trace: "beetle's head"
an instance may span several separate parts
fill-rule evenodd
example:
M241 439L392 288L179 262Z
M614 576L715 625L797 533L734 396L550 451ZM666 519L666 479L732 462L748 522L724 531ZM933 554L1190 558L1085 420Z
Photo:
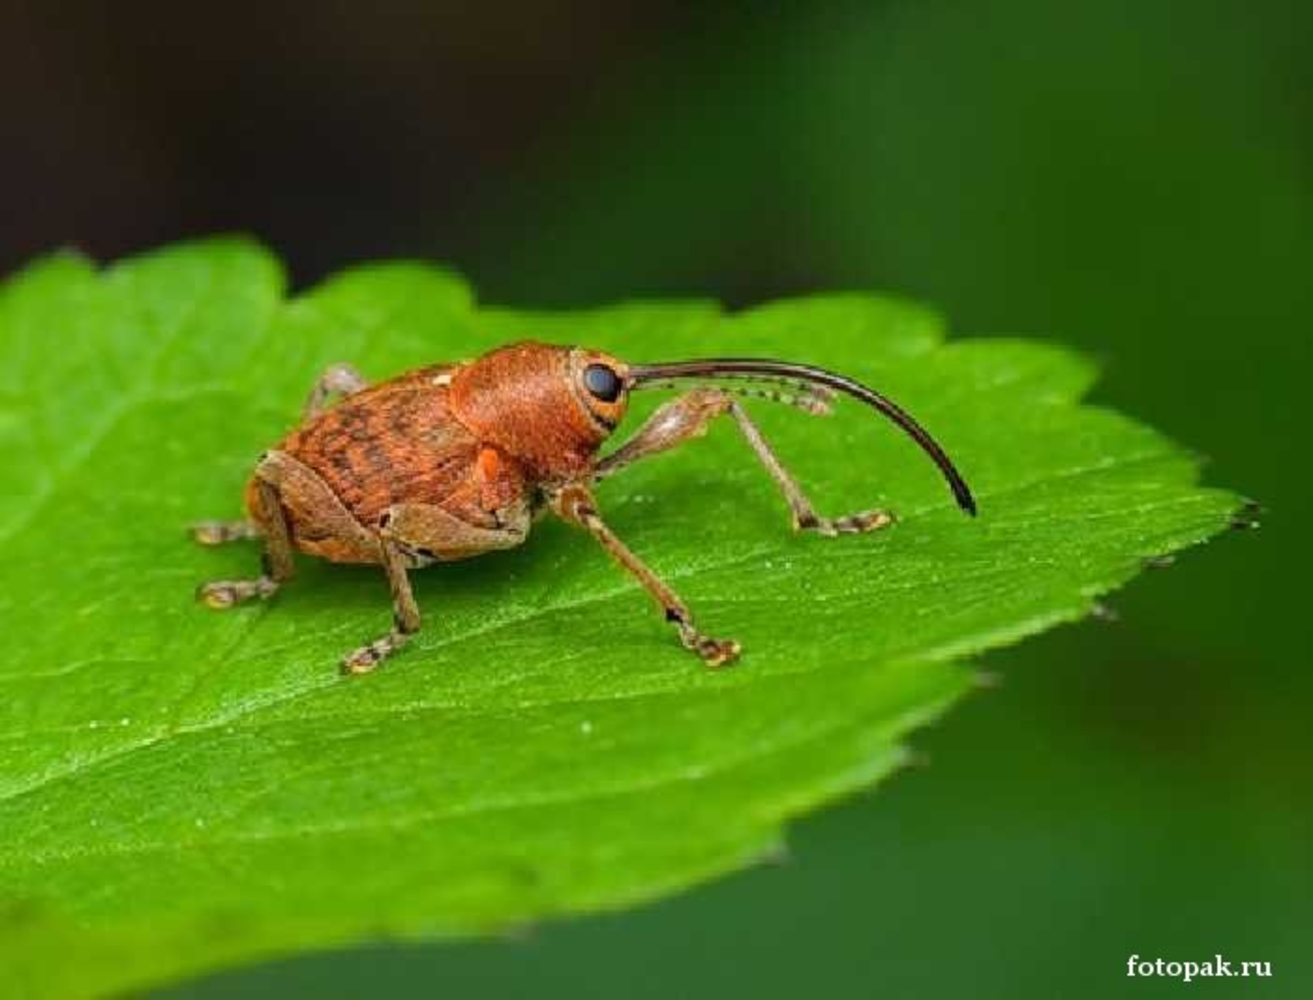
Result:
M617 427L628 409L629 367L620 360L597 350L523 342L496 349L457 370L451 381L450 402L457 415L484 440L500 447L546 478L566 478L585 473L599 447Z
M484 440L497 445L525 463L543 478L563 479L587 473L600 446L624 419L630 391L700 384L788 403L813 413L826 412L838 392L854 397L893 421L923 449L943 474L959 507L968 514L976 514L976 504L969 487L944 450L914 418L887 397L849 377L819 367L772 359L721 358L632 365L597 350L523 342L494 350L458 370L452 378L450 400L455 413Z

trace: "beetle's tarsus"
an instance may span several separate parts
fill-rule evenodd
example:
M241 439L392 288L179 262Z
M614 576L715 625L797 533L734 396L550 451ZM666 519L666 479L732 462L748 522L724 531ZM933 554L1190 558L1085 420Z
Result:
M410 638L410 634L395 629L387 635L355 650L341 660L342 674L349 676L362 675L373 671L389 656L406 644Z
M742 649L741 644L735 640L721 640L706 636L699 636L691 648L711 668L716 669L730 666L739 659Z
M262 536L258 526L248 519L230 521L210 520L198 522L192 525L190 529L193 540L202 545L215 546L235 541L253 539Z
M829 537L845 534L869 533L892 525L897 520L891 512L876 509L833 518L827 518L809 511L803 514L795 516L794 525L796 531L811 531Z
M277 592L279 584L267 575L255 579L230 581L224 580L208 582L200 586L196 591L197 600L216 610L225 610L254 598L267 599Z

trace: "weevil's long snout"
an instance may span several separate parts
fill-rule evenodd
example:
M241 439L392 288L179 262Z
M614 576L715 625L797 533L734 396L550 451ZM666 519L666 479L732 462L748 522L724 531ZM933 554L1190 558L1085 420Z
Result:
M787 384L813 386L844 393L869 405L903 429L931 458L944 476L959 507L973 517L978 510L969 487L944 450L913 417L887 397L851 378L819 367L771 359L719 358L629 366L627 387L638 389L684 378L699 379L738 378L764 380Z

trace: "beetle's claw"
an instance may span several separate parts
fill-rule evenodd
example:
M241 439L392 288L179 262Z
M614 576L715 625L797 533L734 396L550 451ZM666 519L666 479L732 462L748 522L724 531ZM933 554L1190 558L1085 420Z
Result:
M731 665L739 658L741 651L741 644L735 640L723 640L702 636L695 643L694 650L710 668L721 668Z
M191 534L194 541L202 545L213 546L222 544L226 539L226 533L222 522L212 521L204 521L191 525Z
M895 519L891 512L877 509L859 512L854 514L834 519L833 526L838 533L864 533L878 530L894 523Z
M365 674L374 670L381 663L381 658L370 644L356 650L341 659L341 668L344 675L352 676Z
M197 589L196 594L197 600L216 610L223 610L235 606L239 601L237 590L230 582L216 581L201 585Z

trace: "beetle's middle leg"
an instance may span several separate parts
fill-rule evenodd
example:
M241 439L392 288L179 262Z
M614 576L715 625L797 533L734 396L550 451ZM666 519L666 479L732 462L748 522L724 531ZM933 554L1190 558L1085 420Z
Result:
M720 667L735 662L741 651L740 644L734 640L717 639L703 633L695 625L691 612L679 596L627 547L602 520L592 496L586 488L577 485L566 487L549 498L553 511L565 520L585 528L622 567L634 576L663 609L666 619L677 628L681 642L686 648L695 653L710 667Z
M498 527L487 527L470 523L443 507L431 504L401 503L389 507L380 518L377 527L381 561L385 569L393 599L393 626L386 635L355 650L341 661L345 673L359 674L371 671L385 658L407 643L421 627L421 615L413 595L407 570L433 562L457 560L521 544L527 536L530 518L528 504L518 503L497 512Z
M388 633L348 654L342 661L343 672L349 674L363 674L371 671L384 659L407 643L421 627L421 615L413 594L406 567L406 558L396 540L384 536L381 541L381 555L393 600L393 624Z
M726 413L732 417L755 454L777 485L789 506L795 530L811 530L826 536L877 530L893 523L893 515L884 510L870 510L833 518L819 514L794 478L771 448L740 402L729 394L717 389L695 389L660 406L628 442L598 463L594 476L600 480L645 457L669 450L693 438L704 435L710 422Z

